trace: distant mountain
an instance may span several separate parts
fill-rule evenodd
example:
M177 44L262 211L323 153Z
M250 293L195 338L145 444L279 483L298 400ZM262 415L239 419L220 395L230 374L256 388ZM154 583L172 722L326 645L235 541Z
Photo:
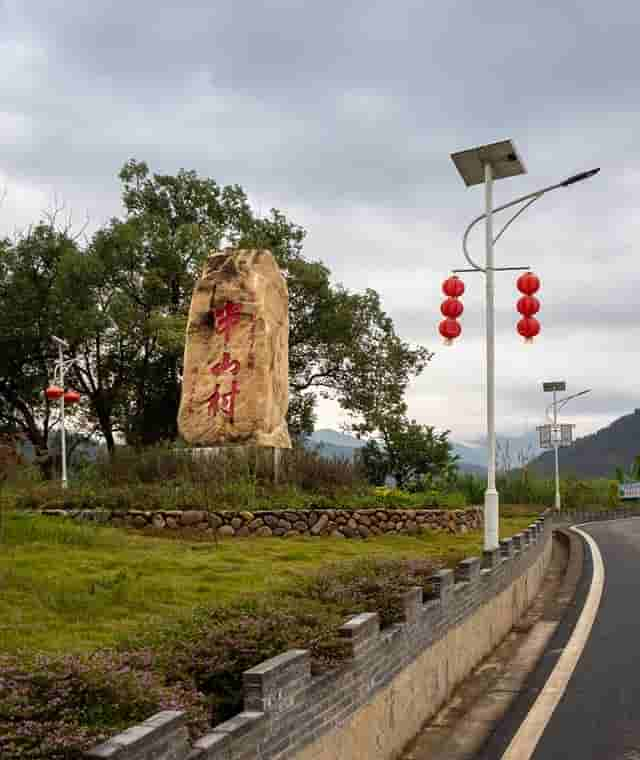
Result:
M356 451L365 445L365 441L359 440L353 436L328 429L321 429L314 432L305 442L305 447L317 450L324 456L328 458L338 457L343 459L352 460ZM453 444L454 453L460 455L459 467L461 471L486 476L487 450L484 446L475 447L462 444Z
M338 458L352 461L356 452L358 451L358 447L346 446L337 446L332 444L310 439L305 440L305 447L309 449L317 451L322 456L328 459Z
M587 478L603 477L614 478L616 467L622 467L627 471L636 456L640 455L640 409L636 409L634 413L619 418L606 427L591 435L577 439L572 446L560 449L559 458L561 475L573 474L578 477ZM534 460L530 466L533 471L550 477L554 472L554 451L549 450Z
M460 458L460 463L474 467L478 467L486 469L487 461L487 449L483 446L473 447L466 445L453 443L453 450Z
M366 442L358 439L353 436L335 431L330 429L321 429L313 432L310 437L311 441L324 444L329 444L334 446L352 448L360 448L364 446Z
M458 470L463 473L466 473L478 476L483 478L487 478L487 467L468 463L459 460L458 465Z
M529 462L544 452L538 445L538 432L534 430L518 436L512 436L497 434L497 459L498 467L502 469L510 469L519 467L522 463L522 459ZM481 463L486 467L488 457L487 438L483 437L477 441L474 450L477 456L482 455Z

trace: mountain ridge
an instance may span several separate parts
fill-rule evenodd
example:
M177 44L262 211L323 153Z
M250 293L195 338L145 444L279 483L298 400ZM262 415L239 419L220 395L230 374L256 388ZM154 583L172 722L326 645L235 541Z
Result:
M632 464L635 456L640 455L640 409L635 409L633 413L618 418L608 425L592 434L576 439L571 447L561 448L559 452L559 468L562 476L571 475L582 478L595 478L599 477L614 478L616 467L622 467L626 472ZM537 474L544 476L552 475L555 471L554 452L550 450L539 456L530 463L530 468Z
M317 450L327 457L338 457L344 459L352 460L356 451L366 445L366 441L360 440L348 434L339 432L329 428L322 428L315 431L306 439L305 444L308 448ZM488 451L486 444L481 442L476 446L452 442L453 452L460 457L459 465L460 471L486 476ZM503 444L508 443L513 450L513 454L516 458L519 451L524 451L524 444L531 445L532 437L535 441L535 434L528 433L523 436L498 436L498 441ZM538 453L541 449L537 449L534 453Z

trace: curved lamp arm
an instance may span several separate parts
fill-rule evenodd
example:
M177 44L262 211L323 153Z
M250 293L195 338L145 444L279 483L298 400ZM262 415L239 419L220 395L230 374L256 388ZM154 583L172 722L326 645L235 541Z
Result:
M496 236L493 241L495 244L512 222L540 197L550 191L562 187L566 187L570 185L593 176L601 170L597 168L595 169L572 176L562 182L541 189L520 197L508 203L492 209L492 214L506 209L523 202L529 201L511 217ZM469 225L464 233L462 245L464 256L472 267L476 270L486 272L486 268L480 266L473 261L470 256L467 249L467 240L470 232L477 223L486 218L486 213L475 218Z
M63 368L65 371L79 360L74 358L61 362L57 360L54 365L54 382L58 382L62 383Z
M589 393L592 389L587 389L580 392L556 401L555 403L559 409L563 408L569 401L585 394ZM547 408L545 413L548 419L552 421L549 411L554 405L553 401Z

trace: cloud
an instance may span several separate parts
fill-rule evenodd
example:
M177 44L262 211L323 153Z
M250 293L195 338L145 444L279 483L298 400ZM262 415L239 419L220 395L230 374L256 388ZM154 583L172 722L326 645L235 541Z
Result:
M452 268L466 266L459 246L466 224L483 210L482 188L465 188L450 159L450 152L513 136L529 170L528 175L495 183L496 204L596 165L603 168L597 178L542 198L513 226L495 248L499 265L531 265L541 277L541 337L526 347L516 333L514 273L497 274L498 426L513 427L540 413L538 379L563 374L572 386L598 384L599 407L580 401L585 427L600 425L608 408L611 419L635 403L633 345L637 342L635 249L640 223L636 207L640 183L640 116L635 105L637 80L633 66L640 9L632 2L617 2L615 10L591 0L578 6L544 2L526 9L498 0L481 5L463 0L437 5L410 0L394 3L219 0L215 3L189 0L179 5L69 0L4 1L0 3L0 134L3 144L0 184L8 192L0 211L0 234L26 226L57 198L64 201L80 224L88 214L92 230L121 210L117 171L131 156L148 162L153 172L172 173L183 167L225 183L241 183L259 211L276 205L308 230L306 255L327 262L336 278L352 289L376 288L402 336L436 350L436 357L408 394L413 417L472 436L483 432L484 318L482 275L467 275L462 339L445 351L436 332L441 283ZM482 228L469 241L476 257L483 260ZM335 409L323 404L328 422L337 421Z

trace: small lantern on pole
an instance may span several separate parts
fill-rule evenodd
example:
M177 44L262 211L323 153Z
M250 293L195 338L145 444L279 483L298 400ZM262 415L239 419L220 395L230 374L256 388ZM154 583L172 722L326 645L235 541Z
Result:
M64 393L63 397L66 404L74 404L79 402L81 397L80 393L72 389L70 389Z
M64 394L64 390L60 387L55 385L51 385L46 389L45 394L47 398L51 401L59 400Z

